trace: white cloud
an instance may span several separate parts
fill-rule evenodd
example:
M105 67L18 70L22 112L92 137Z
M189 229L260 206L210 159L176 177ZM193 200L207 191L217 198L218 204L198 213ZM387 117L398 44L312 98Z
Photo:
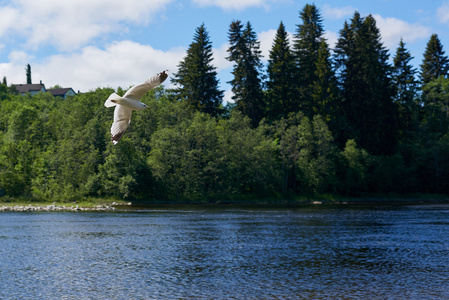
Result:
M31 64L33 84L41 81L48 87L58 84L64 87L71 87L76 91L86 92L98 87L127 88L144 80L162 70L169 69L171 73L176 72L176 66L185 54L185 48L175 48L166 52L155 49L147 45L143 45L130 41L124 41L111 44L104 49L91 46L85 47L78 53L53 55L41 62ZM30 56L23 52L13 52L9 57L10 62L0 64L0 74L7 77L9 83L25 83L25 66L30 60ZM165 84L169 86L169 81Z
M353 15L356 10L356 9L350 6L334 8L327 4L326 4L322 6L322 11L324 18L329 19L336 19L336 20L345 18L350 16Z
M31 66L33 83L43 82L47 88L57 85L65 87L71 87L76 91L86 92L101 87L110 87L115 89L119 87L126 88L143 81L148 77L166 69L172 74L177 72L177 66L186 54L186 48L182 47L171 49L167 51L158 50L148 45L144 45L128 40L127 41L115 42L108 45L103 49L95 46L86 46L77 52L52 55L40 61L36 61L35 57L23 51L12 51L8 57L8 62L0 64L0 77L6 76L9 84L25 83L26 76L25 67L29 62ZM232 67L232 63L226 60L229 44L224 44L219 48L213 48L214 56L213 65L217 68L217 72L228 72ZM166 81L165 86L171 86L170 80ZM227 87L226 82L221 82L222 86Z
M7 34L8 30L14 26L16 22L20 22L20 15L18 11L12 7L10 6L3 6L5 7L0 7L0 36L3 36L6 32Z
M269 53L272 48L273 44L276 34L277 30L273 29L270 30L261 32L258 36L258 38L260 42L260 49L262 52L264 62L265 61L267 61L269 57Z
M445 1L437 10L437 14L438 20L442 23L449 23L449 1Z
M213 60L212 64L217 68L217 72L222 71L220 70L228 69L232 68L232 63L225 58L229 56L229 55L227 51L229 48L229 43L225 43L219 48L214 48L213 51Z
M329 31L325 31L324 34L324 36L326 39L330 49L336 48L335 47L336 43L338 42L339 34L335 32Z
M240 11L246 8L254 6L259 7L263 7L267 8L271 5L269 4L276 1L272 0L193 0L193 2L198 4L202 6L216 6L228 11L231 10L235 10Z
M224 94L223 101L224 104L229 103L235 103L235 102L232 98L234 94L233 93L230 87L229 89L225 90Z
M149 1L133 0L122 1L116 0L83 0L71 1L49 0L20 0L9 5L0 6L0 37L9 34L17 35L27 40L27 46L38 47L45 43L56 47L61 50L67 51L72 50L84 45L96 37L115 31L127 31L126 24L148 24L155 13L163 9L171 0L153 0Z
M380 29L382 40L385 46L391 49L395 49L398 45L401 38L406 42L412 42L419 39L425 38L429 36L431 31L428 27L423 26L416 23L414 24L408 23L402 20L394 18L385 18L377 14L373 15L376 20L377 27Z

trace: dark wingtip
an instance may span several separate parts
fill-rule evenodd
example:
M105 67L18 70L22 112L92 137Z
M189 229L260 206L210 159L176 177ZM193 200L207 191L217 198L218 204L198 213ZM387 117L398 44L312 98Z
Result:
M165 70L161 72L160 75L159 80L160 78L160 83L162 83L168 78L168 74L169 70Z
M123 132L119 132L118 134L112 136L111 139L111 140L115 146L117 144L124 134L124 131L121 131Z

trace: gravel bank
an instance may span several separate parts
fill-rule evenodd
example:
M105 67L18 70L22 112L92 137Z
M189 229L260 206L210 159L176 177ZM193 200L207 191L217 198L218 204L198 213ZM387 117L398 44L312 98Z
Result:
M0 211L10 211L21 212L44 211L99 211L114 210L115 208L111 205L100 205L93 207L79 207L78 205L72 206L51 205L43 206L28 205L24 206L20 205L11 206L7 206L3 205L4 206L0 206Z

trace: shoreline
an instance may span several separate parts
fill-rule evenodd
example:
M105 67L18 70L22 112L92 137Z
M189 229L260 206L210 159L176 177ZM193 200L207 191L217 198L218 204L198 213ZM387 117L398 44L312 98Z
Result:
M404 197L393 198L387 197L363 197L358 198L324 199L316 199L282 202L274 201L276 202L264 201L259 202L231 201L219 201L211 203L191 202L181 203L183 202L167 203L142 203L122 202L80 203L76 204L62 203L56 203L48 204L46 203L0 202L0 212L49 212L53 211L57 212L104 211L115 211L117 206L121 211L124 207L167 206L186 205L199 206L203 205L212 206L242 205L257 206L271 205L288 206L294 205L301 206L351 205L409 205L432 204L449 204L449 198L445 197Z
M81 211L110 211L116 208L112 205L99 205L91 207L81 207L77 205L73 206L53 205L55 204L49 205L34 205L31 204L27 205L0 205L0 212L28 212L51 211L60 211L58 212L67 211L72 211L76 212Z

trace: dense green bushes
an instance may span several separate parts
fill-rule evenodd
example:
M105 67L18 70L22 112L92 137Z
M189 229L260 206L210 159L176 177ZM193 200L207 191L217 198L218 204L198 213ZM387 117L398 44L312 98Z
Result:
M328 193L357 196L369 193L448 193L449 139L446 134L437 136L422 133L421 139L416 138L410 143L403 142L395 154L388 156L374 156L358 146L354 140L348 140L344 147L337 146L325 121L318 115L311 120L300 112L271 123L263 122L256 128L252 127L250 120L237 111L230 112L227 117L217 117L187 109L184 102L170 100L170 94L159 88L142 99L152 110L133 113L133 121L123 139L115 147L110 141L109 129L112 121L113 109L104 108L103 103L112 89L100 89L65 100L60 100L43 93L33 96L13 96L0 102L0 195L5 199L12 197L28 197L38 200L55 200L70 201L89 196L132 198L148 201L212 201L253 197L279 198Z

